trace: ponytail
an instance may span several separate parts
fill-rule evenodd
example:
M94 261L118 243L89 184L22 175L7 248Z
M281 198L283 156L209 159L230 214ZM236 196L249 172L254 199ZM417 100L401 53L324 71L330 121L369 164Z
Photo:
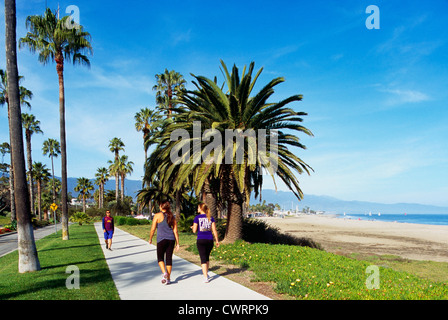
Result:
M211 219L211 214L210 210L206 204L204 203L203 203L199 204L199 206L200 210L206 214L208 220L210 221Z
M161 209L165 211L164 213L166 213L167 224L173 229L175 224L175 218L172 212L170 207L170 203L168 201L164 201L160 206Z

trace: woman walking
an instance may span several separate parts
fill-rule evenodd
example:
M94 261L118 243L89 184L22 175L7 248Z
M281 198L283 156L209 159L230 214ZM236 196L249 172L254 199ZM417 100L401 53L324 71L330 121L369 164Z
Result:
M211 252L213 248L213 236L216 240L216 246L219 247L219 241L216 228L216 224L214 219L211 215L210 211L206 204L199 204L198 209L199 214L195 217L192 229L194 233L198 232L197 239L197 246L199 253L201 261L201 266L203 274L205 278L204 282L207 283L209 282L208 274L209 264L209 257Z
M159 207L161 212L155 214L150 233L149 243L152 244L152 240L154 233L157 227L157 251L158 263L162 273L162 284L170 284L170 277L172 269L172 257L175 246L177 252L179 249L179 239L176 220L170 209L170 205L168 201L161 203Z

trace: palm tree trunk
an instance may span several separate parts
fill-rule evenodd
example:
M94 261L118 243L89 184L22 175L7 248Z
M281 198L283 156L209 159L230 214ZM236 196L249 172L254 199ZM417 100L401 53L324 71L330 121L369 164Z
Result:
M223 167L221 179L221 193L223 196L224 200L227 204L227 227L224 240L222 241L225 243L232 243L242 238L243 215L242 212L243 197L241 193L238 188L237 184L235 180L233 170L231 165L226 164Z
M175 213L177 223L180 219L181 211L181 202L182 190L180 189L176 191L175 192Z
M32 167L31 143L31 136L30 132L26 129L26 138L27 154L28 170L29 184L30 196L30 200L31 216L35 215L34 200L33 180Z
M11 212L11 221L17 220L15 206L14 180L13 159L12 143L10 139L10 175L9 182L10 192ZM8 113L8 118L10 138L11 140L12 134L12 129L10 123L10 115L9 100L10 99L6 98Z
M61 207L62 215L61 219L62 225L62 240L69 240L68 219L67 189L67 161L66 144L65 121L65 94L64 89L63 66L63 59L62 52L59 52L55 57L59 83L59 102L60 124L60 132L61 154Z
M241 240L243 235L242 230L243 222L242 207L242 203L230 201L228 204L228 215L227 228L225 236L223 243L233 243L237 240Z
M31 222L31 216L28 189L26 179L26 175L21 118L20 99L19 90L16 46L16 7L15 0L5 0L5 40L8 81L8 94L11 116L10 125L12 136L11 136L14 171L14 183L16 196L15 200L16 210L17 211L18 247L19 260L18 267L20 273L35 271L40 270L40 265L35 244L33 229Z
M210 178L207 178L204 185L203 190L203 200L206 204L209 209L210 209L211 215L214 219L217 219L218 217L217 202L216 195L211 184Z
M124 197L125 193L124 189L125 181L125 177L123 173L121 176L121 198L122 202L124 201Z
M13 166L12 151L12 147L11 149L11 157L9 184L10 189L11 207L11 221L17 220L15 205L15 201L14 182L14 173Z
M37 198L38 204L38 212L39 220L42 220L41 200L42 196L41 185L41 181L39 180L37 180L37 192L38 200Z

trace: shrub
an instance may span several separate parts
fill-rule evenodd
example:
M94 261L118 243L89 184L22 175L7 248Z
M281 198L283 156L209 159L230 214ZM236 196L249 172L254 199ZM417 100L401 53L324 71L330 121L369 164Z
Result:
M278 244L293 245L304 246L313 248L322 249L320 245L311 239L307 238L300 238L286 233L282 233L277 227L273 227L264 221L256 219L244 219L243 226L243 239L248 242L255 243L263 243Z
M68 219L73 222L78 222L80 226L81 225L84 223L88 223L90 222L90 218L86 213L82 212L76 212Z
M181 213L181 217L178 222L178 231L181 232L192 233L192 231L191 227L193 224L194 218L195 218L192 214L192 216L185 217L185 215Z

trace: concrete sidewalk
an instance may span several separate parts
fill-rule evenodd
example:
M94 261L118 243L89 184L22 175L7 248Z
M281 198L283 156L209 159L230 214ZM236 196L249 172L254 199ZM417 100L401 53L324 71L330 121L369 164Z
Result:
M112 251L106 250L101 223L94 223L108 265L113 279L118 290L119 295L122 300L268 300L269 298L217 274L209 271L210 283L204 283L201 268L192 263L173 255L173 267L170 286L161 284L162 274L157 262L156 246L130 234L116 227L113 238Z

